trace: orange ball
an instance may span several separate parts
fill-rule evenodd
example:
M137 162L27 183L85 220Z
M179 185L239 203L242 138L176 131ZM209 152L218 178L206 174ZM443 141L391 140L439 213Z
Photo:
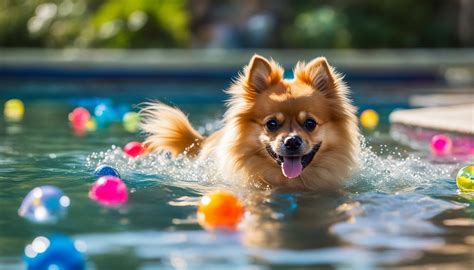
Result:
M200 202L197 213L198 222L205 228L210 230L217 229L235 230L236 226L242 219L244 212L244 206L238 197L228 192L221 191L217 191L204 196L203 196Z

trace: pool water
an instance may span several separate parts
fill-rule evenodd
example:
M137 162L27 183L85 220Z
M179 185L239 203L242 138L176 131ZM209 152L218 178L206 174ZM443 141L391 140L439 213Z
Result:
M144 101L158 99L177 105L189 114L192 121L202 132L209 133L219 127L225 96L222 91L228 82L93 80L21 80L1 80L0 85L0 104L11 98L21 98L26 104L25 118L19 123L0 122L0 269L21 269L25 246L38 236L60 233L85 243L87 269L308 269L347 268L362 269L412 267L433 267L457 269L472 269L474 262L474 219L473 194L458 194L454 176L463 163L434 163L427 153L419 152L397 143L389 136L388 113L394 109L408 107L408 98L412 89L405 87L353 85L354 99L359 109L372 108L380 112L382 123L375 132L366 132L361 158L362 168L338 194L253 190L217 178L211 164L185 159L171 160L165 155L154 154L136 159L127 159L120 148L129 141L143 139L142 135L127 133L118 122L82 136L76 136L67 123L67 115L76 106L91 106L101 102L129 108ZM216 189L230 190L242 198L247 208L245 219L237 233L207 232L196 223L196 205L202 195ZM17 211L24 196L35 187L47 184L60 187L72 200L67 216L53 224L34 224L18 216ZM115 166L121 173L130 191L128 204L115 209L105 208L88 199L88 190L95 179L93 172L96 166L104 163ZM433 93L433 87L416 85L426 93Z

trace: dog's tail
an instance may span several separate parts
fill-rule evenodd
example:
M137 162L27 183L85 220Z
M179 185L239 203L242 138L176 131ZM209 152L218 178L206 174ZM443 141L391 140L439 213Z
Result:
M186 115L180 110L158 102L144 103L144 107L140 112L140 129L145 132L148 136L144 143L148 151L152 152L153 151L162 150L169 151L174 156L184 153L189 156L194 156L198 154L200 149L201 144L204 138L192 127Z

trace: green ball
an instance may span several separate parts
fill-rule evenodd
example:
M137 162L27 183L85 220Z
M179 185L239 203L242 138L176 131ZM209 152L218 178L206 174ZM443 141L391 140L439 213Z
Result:
M123 117L123 125L126 131L127 130L129 132L134 133L138 131L138 127L140 120L139 114L136 112L127 112Z
M464 192L474 192L474 165L470 165L464 167L460 169L456 177L456 183L459 189Z

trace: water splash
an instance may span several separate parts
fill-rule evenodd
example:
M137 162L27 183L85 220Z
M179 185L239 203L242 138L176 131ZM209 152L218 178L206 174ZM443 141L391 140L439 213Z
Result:
M110 149L101 152L93 153L87 158L86 165L89 169L93 170L98 166L104 164L110 165L117 169L128 183L140 187L140 183L144 183L152 181L158 184L170 185L178 187L194 189L196 191L205 191L210 189L223 188L230 188L230 183L226 182L217 172L215 165L211 160L193 160L181 155L174 159L167 153L163 152L154 153L134 158L129 157L119 148L113 145Z
M213 160L192 160L183 155L173 160L170 155L164 152L151 154L136 158L128 158L119 147L113 146L108 150L91 154L87 159L87 167L93 171L97 166L104 164L110 165L118 169L124 177L131 184L149 181L176 186L204 190L208 187L219 188L230 188L237 184L226 182L218 172ZM360 158L361 168L347 184L347 189L351 192L360 192L375 191L392 193L413 191L420 187L432 185L437 180L450 178L458 166L451 164L432 164L417 153L411 153L407 154L399 152L388 146L382 146L379 153L375 153L369 145L363 140ZM213 128L220 125L212 123Z
M419 153L406 153L400 152L386 145L381 145L379 153L375 153L365 140L362 140L362 144L360 156L360 169L347 184L348 189L354 192L358 192L375 191L392 193L413 191L420 187L432 185L436 180L451 178L453 172L458 167L454 164L432 164Z

